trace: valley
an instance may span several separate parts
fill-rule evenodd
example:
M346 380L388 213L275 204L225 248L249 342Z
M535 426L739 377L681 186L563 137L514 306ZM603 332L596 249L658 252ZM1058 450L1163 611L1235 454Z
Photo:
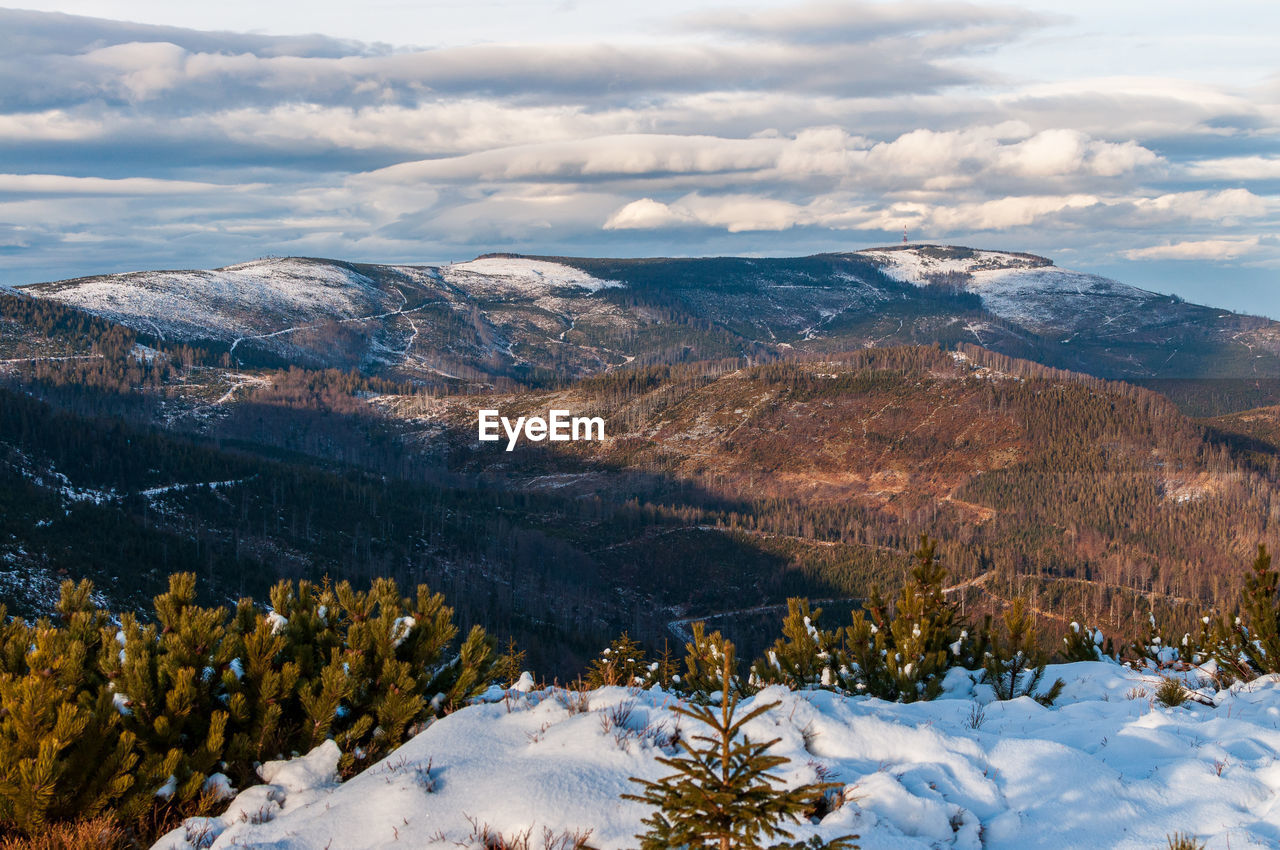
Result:
M755 652L773 631L777 607L793 594L854 604L875 586L894 592L920 532L939 538L952 592L975 617L1021 595L1032 602L1049 634L1084 615L1122 636L1136 637L1150 613L1181 627L1202 607L1233 599L1256 542L1273 539L1280 440L1265 402L1279 372L1275 322L1193 306L1104 279L1063 271L1032 255L927 246L785 260L585 260L494 256L446 267L398 267L273 259L210 272L146 273L38 285L4 297L6 420L0 440L9 506L0 557L0 593L13 611L39 613L58 577L89 577L118 604L142 607L172 568L195 567L216 599L261 594L274 579L386 575L446 592L464 625L476 623L527 646L540 671L568 673L621 630L656 648L674 639L671 624L716 615L715 625ZM605 421L605 440L588 442L480 442L476 432L481 408L514 418L561 410ZM1164 380L1164 395L1138 385Z

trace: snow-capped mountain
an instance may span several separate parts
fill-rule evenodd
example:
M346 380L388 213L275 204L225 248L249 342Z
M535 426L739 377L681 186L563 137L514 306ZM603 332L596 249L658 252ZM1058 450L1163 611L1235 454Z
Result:
M139 272L33 285L23 291L89 310L164 342L189 342L227 351L240 363L268 362L351 368L394 377L488 382L500 376L523 383L604 371L631 362L650 363L795 350L848 350L873 345L970 342L1058 367L1120 379L1280 377L1280 323L1194 305L1102 277L1056 267L1049 259L1028 254L932 245L913 245L801 258L604 259L494 255L444 266L379 265L296 258L262 260L208 271Z
M1042 332L1075 331L1091 328L1118 333L1132 333L1135 326L1150 324L1179 299L1131 286L1102 276L1059 268L1047 259L1029 254L952 248L941 246L909 246L901 248L870 249L859 253L882 264L885 273L899 280L921 286L940 285L954 287L980 296L984 308L999 317Z

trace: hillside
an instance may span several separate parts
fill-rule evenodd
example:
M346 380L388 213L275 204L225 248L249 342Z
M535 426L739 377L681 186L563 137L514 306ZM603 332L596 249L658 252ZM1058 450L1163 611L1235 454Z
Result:
M907 705L776 687L762 692L746 707L774 700L779 705L744 729L753 740L781 739L774 751L789 760L779 772L789 786L821 780L836 782L834 809L815 822L789 826L800 840L856 835L863 850L1098 847L1150 850L1176 832L1197 836L1211 847L1267 847L1275 842L1277 775L1271 753L1280 743L1272 721L1280 702L1274 680L1219 691L1197 672L1183 674L1198 699L1170 709L1153 700L1160 676L1099 661L1049 667L1049 676L1067 681L1063 696L1049 710L1028 697L997 704L961 669L952 670L944 699ZM655 758L676 753L671 736L691 723L671 712L674 695L609 687L588 693L577 704L561 689L534 690L529 681L517 691L493 690L483 702L438 721L379 764L340 786L333 779L338 750L331 744L300 760L263 765L268 783L245 790L219 816L193 819L156 843L154 850L188 850L252 845L290 850L315 848L484 847L525 834L567 850L578 836L594 847L634 846L648 808L617 796L637 790L629 778L657 779L671 772Z
M1203 605L1230 601L1255 543L1276 537L1268 505L1276 497L1280 447L1186 418L1158 394L1070 374L969 347L873 349L749 367L738 361L621 369L555 390L447 395L403 392L339 373L236 372L153 357L151 375L166 371L154 388L87 395L78 372L25 373L23 391L78 411L119 407L128 422L57 413L20 396L8 397L9 424L1 434L14 499L6 555L29 574L88 576L122 601L145 601L162 571L192 558L231 595L256 592L278 577L364 576L386 572L405 582L424 579L450 592L465 619L528 639L545 669L557 671L624 628L654 646L684 633L681 623L707 615L755 652L757 633L790 594L854 603L874 585L895 588L920 531L939 537L954 584L973 610L996 608L1016 594L1030 595L1055 627L1084 611L1129 637L1150 609L1185 620ZM513 417L559 407L605 418L607 439L602 443L506 445L476 442L476 411L483 406ZM26 611L39 600L9 598Z
M735 356L773 358L799 351L843 351L871 345L969 343L1048 365L1113 379L1166 382L1159 388L1184 404L1203 394L1208 381L1264 381L1280 377L1280 325L1269 320L1198 306L1093 275L1058 268L1046 257L928 244L799 258L603 259L490 255L470 262L443 266L388 266L302 258L269 259L208 271L141 272L30 285L23 292L83 309L131 328L147 343L180 343L231 354L235 364L352 368L369 375L447 388L467 385L536 387L634 364L666 364ZM1273 385L1239 386L1215 411L1274 403Z
M1223 430L1202 427L1154 392L1048 370L971 347L950 353L932 349L886 349L749 368L649 369L593 378L553 393L419 399L386 395L376 403L406 424L406 441L447 460L450 468L503 488L568 497L695 505L715 511L719 533L743 536L792 560L789 568L830 581L831 596L864 594L870 581L893 584L899 559L922 529L942 539L956 580L974 580L966 592L975 605L1029 593L1059 623L1087 609L1119 628L1150 605L1191 614L1191 600L1226 601L1256 542L1274 536L1268 505L1276 486L1276 446L1241 442ZM605 443L523 444L514 451L474 441L477 409L494 406L508 416L543 414L553 406L605 418ZM648 545L628 546L636 575L663 575ZM664 541L664 549L688 545L677 536Z
M24 614L47 610L50 588L61 576L90 577L120 606L139 608L176 564L197 563L221 599L262 592L274 578L389 574L406 583L425 580L455 598L461 618L527 644L542 671L566 673L622 629L653 646L683 638L692 619L710 617L753 653L788 595L803 595L852 609L875 586L893 590L921 531L939 538L956 592L973 611L997 610L1017 594L1030 597L1053 631L1083 611L1124 637L1136 637L1149 611L1186 622L1204 605L1229 604L1257 541L1274 542L1280 441L1240 425L1264 413L1194 421L1155 393L998 354L955 337L947 346L834 348L849 327L941 328L945 309L978 310L993 327L1008 322L982 309L962 275L1059 274L1043 257L919 248L792 260L566 261L495 256L434 270L401 268L395 285L385 267L347 266L366 302L327 302L331 327L375 325L388 335L408 331L395 367L335 370L269 368L299 354L298 334L230 324L203 349L147 334L46 297L0 296L7 348L0 375L10 389L0 449L9 512L0 549L3 601ZM476 442L477 409L517 416L559 407L606 420L604 443L506 446ZM291 296L308 262L266 261L227 278L271 277L276 322L314 320ZM472 343L502 380L419 379L431 340L452 340L455 371ZM796 341L734 355L754 302L779 311L770 332ZM804 310L855 296L873 300L806 331ZM887 255L920 260L907 271L885 274ZM528 360L551 338L546 369ZM524 357L524 382L514 379L510 355ZM1116 289L1118 299L1158 297ZM376 337L350 337L373 352ZM699 311L718 320L675 320ZM250 342L247 331L277 334Z

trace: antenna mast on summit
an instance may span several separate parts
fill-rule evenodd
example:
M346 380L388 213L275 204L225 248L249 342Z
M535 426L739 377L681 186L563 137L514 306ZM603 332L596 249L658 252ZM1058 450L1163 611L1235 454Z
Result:
M903 231L903 235L902 242L904 245L908 244L907 227L904 224Z

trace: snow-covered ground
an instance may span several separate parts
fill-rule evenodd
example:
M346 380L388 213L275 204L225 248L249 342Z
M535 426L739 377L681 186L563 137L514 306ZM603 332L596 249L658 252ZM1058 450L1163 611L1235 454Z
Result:
M1130 321L1120 322L1115 329L1129 328L1145 304L1162 296L1102 276L1056 267L1039 258L1014 253L978 250L967 256L948 256L945 249L934 252L929 245L914 249L871 250L860 253L882 263L882 270L894 279L922 286L930 282L930 276L951 273L966 275L965 289L980 296L986 309L1003 318L1033 327L1072 330L1083 328L1105 330L1105 326L1128 314Z
M780 772L792 785L822 779L841 783L843 803L820 822L793 828L798 837L857 834L866 850L945 848L1160 848L1174 831L1195 834L1211 848L1280 847L1280 676L1220 691L1186 673L1197 698L1173 709L1154 702L1157 675L1092 661L1051 667L1045 679L1064 678L1067 687L1055 706L1049 709L1028 698L994 703L964 670L949 673L946 699L908 705L772 687L754 698L779 704L745 729L753 739L782 738L773 751L791 760ZM511 838L531 829L533 847L541 846L545 828L554 836L591 831L589 843L598 848L636 847L647 807L618 797L637 788L628 777L658 778L670 772L654 760L669 748L673 728L688 736L692 722L670 712L674 697L663 692L606 688L587 694L583 703L561 690L491 692L487 700L438 721L379 764L341 786L332 780L337 751L330 745L301 760L264 766L269 785L245 790L222 818L194 820L161 840L155 850L254 846L278 850L477 846L484 828Z
M907 246L902 248L862 250L859 254L882 263L884 273L897 280L923 285L929 275L952 273L968 274L980 270L1030 269L1048 262L1040 258L1015 253L985 250L973 250L961 256L956 255L957 251L946 246Z
M440 270L446 280L459 285L473 293L493 295L511 294L528 296L546 294L556 289L573 288L593 293L601 289L622 286L620 282L599 279L585 272L562 264L516 257L487 257L444 267Z
M370 279L344 266L295 258L260 260L208 271L164 271L127 273L38 285L26 289L30 294L55 299L165 338L232 339L279 329L278 325L289 323L302 324L362 315L392 304Z

